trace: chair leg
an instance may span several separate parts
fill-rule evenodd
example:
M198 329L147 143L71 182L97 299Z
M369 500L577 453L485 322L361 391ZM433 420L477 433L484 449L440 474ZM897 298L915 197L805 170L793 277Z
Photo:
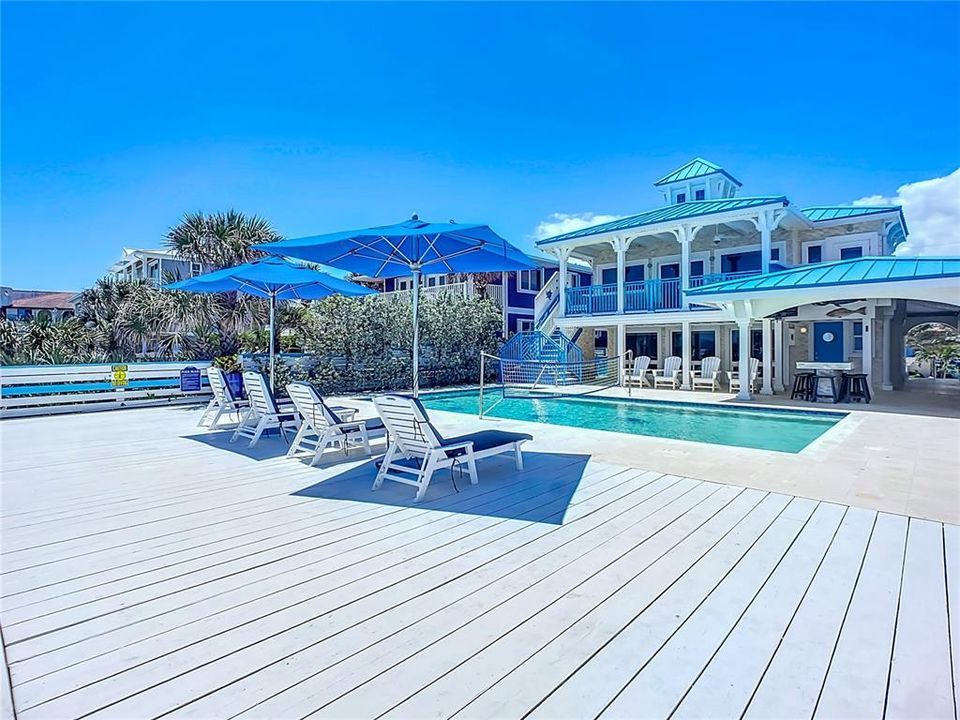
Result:
M255 446L264 430L266 429L266 425L268 421L266 417L261 417L254 431L252 438L248 444L248 448L251 448Z
M523 458L522 451L520 443L515 443L514 447L516 468L518 470L523 470Z
M396 444L389 444L385 454L381 462L380 468L378 472L372 487L372 490L377 490L381 487L389 466L393 459L396 453Z
M204 410L197 424L198 427L202 427L207 417L213 408L218 404L216 399L214 397L208 404Z
M222 405L218 407L217 411L209 425L209 429L216 429L218 425L221 418L226 411L226 407Z
M314 455L310 463L311 467L319 463L327 447L337 439L332 435L328 429L319 435Z
M423 466L419 475L418 490L415 498L415 502L419 502L424 497L435 470L436 462L435 457L432 453L425 461Z
M362 426L360 429L361 440L365 455L369 456L371 453L369 438L366 428Z
M309 429L309 426L306 422L302 423L293 440L287 453L287 457L290 457L300 450L300 445Z
M469 451L466 456L467 464L470 477L470 482L474 485L478 484L478 475L475 456L473 452Z

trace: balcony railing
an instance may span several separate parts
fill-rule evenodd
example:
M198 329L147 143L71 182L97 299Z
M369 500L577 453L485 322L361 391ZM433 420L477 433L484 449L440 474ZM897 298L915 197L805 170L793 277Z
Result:
M642 313L676 310L683 308L681 284L681 278L667 278L624 283L624 313ZM566 315L571 316L612 314L617 312L617 284L605 284L567 289L566 304ZM690 288L699 287L704 285L756 275L757 271L734 273L718 273L690 278Z
M472 297L474 293L474 286L472 281L467 282L451 283L441 285L429 286L421 286L421 298L434 298L443 295L458 295L464 297ZM385 292L381 296L391 299L403 300L408 302L412 300L412 291L409 289L398 290Z

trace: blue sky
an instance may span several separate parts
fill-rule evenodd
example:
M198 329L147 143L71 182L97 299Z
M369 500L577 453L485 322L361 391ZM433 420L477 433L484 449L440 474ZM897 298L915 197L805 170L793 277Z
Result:
M799 205L849 202L872 194L896 198L902 185L947 176L960 167L959 6L954 4L442 4L18 4L2 7L2 284L75 290L97 279L124 247L155 247L184 211L234 209L264 215L287 237L400 221L415 211L428 218L486 222L516 244L531 246L538 225L559 214L629 214L660 204L651 182L697 154L720 163L744 182L743 194L784 193Z

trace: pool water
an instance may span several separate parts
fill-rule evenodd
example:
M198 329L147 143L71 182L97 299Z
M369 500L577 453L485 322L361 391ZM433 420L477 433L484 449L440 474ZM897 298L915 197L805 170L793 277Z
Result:
M558 425L791 453L798 453L845 417L845 413L746 408L705 404L590 397L503 397L499 391L485 391L484 396L485 416L490 417L537 422ZM459 390L422 394L420 398L426 408L478 415L479 390Z

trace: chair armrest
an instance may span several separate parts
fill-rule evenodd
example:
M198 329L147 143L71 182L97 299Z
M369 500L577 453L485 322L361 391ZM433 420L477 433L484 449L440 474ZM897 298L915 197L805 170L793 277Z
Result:
M448 444L444 444L440 446L440 449L445 451L459 449L465 449L472 450L473 444L473 440L456 443Z

